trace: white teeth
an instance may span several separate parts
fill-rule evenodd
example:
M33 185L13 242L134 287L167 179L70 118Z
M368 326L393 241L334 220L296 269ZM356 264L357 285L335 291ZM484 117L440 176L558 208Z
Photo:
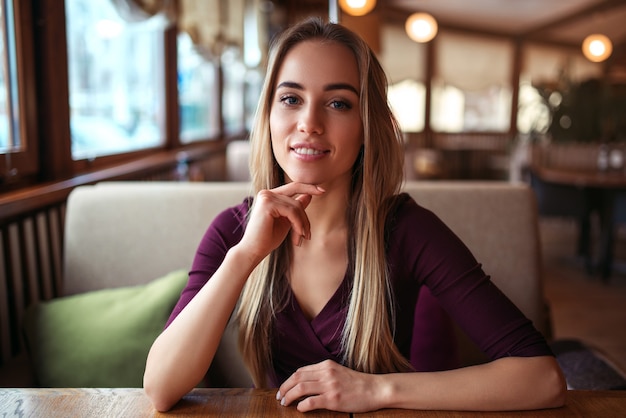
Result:
M301 155L318 155L323 154L323 151L313 149L309 148L296 148L295 147L294 152Z

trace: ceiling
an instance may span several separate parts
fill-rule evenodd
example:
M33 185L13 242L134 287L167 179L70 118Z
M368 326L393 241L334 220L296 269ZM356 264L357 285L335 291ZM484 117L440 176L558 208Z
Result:
M626 0L377 0L375 12L385 20L403 22L411 13L420 11L432 14L442 28L453 29L503 36L518 37L522 39L579 47L587 35L598 33L606 35L613 43L613 53L606 63L608 68L620 68L626 72ZM272 0L272 2L282 4L297 15L328 11L330 2L338 0Z
M379 0L381 6L400 12L410 13L417 11L429 12L444 26L470 29L533 38L544 41L576 45L580 45L586 36L593 33L602 33L610 38L615 45L626 44L626 0L453 0Z

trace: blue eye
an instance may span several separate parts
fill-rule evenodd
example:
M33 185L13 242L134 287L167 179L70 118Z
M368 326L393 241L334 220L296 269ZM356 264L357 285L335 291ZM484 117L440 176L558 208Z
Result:
M283 96L280 98L280 102L285 104L288 105L293 105L298 104L298 100L296 97L292 96Z
M352 108L352 106L347 102L338 100L334 100L336 101L331 102L331 107L338 110L348 110Z

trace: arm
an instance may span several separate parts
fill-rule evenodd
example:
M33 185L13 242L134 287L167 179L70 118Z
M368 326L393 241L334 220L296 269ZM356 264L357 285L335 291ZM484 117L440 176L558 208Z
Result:
M227 254L223 263L207 283L154 342L148 355L144 377L144 390L157 410L164 411L169 409L188 392L203 378L211 363L231 314L235 306L246 279L254 267L255 261L236 245Z
M308 237L310 233L308 220L304 211L313 196L324 192L314 186L292 183L273 190L260 192L257 197L245 232L240 242L228 250L223 261L212 276L154 342L148 355L144 377L144 389L158 411L168 410L201 380L210 366L228 321L248 277L258 263L282 242L291 230L292 240L297 243L301 237Z
M398 226L390 241L389 255L393 266L392 276L407 281L420 277L453 318L494 361L485 364L442 372L367 375L350 370L331 362L325 362L300 369L281 386L278 397L288 404L308 395L313 395L300 402L298 409L305 410L321 407L355 412L390 407L424 409L491 410L530 409L552 407L562 405L565 391L565 385L561 372L544 339L534 328L530 322L487 277L466 247L432 214L417 209L416 205L408 205L397 216ZM410 311L410 307L404 305L404 311Z
M564 404L566 385L560 369L555 359L549 355L538 357L511 357L503 358L481 365L443 372L419 374L400 374L390 375L386 382L381 382L389 395L384 403L391 407L405 408L436 409L500 411L505 410L526 410L558 407ZM416 391L410 388L420 387L417 398Z
M555 359L550 356L534 357L514 357L502 358L489 363L449 371L421 373L366 374L354 371L329 361L301 368L280 387L278 397L285 406L304 398L296 408L303 412L321 408L349 412L361 412L387 408L399 408L423 410L472 410L476 411L525 410L558 407L564 405L565 385L563 377Z

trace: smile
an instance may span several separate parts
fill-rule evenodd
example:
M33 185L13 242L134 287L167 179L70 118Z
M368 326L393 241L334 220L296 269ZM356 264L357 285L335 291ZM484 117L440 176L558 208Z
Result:
M294 148L293 150L296 154L303 155L320 155L325 153L325 151L308 148L300 147L298 148Z

